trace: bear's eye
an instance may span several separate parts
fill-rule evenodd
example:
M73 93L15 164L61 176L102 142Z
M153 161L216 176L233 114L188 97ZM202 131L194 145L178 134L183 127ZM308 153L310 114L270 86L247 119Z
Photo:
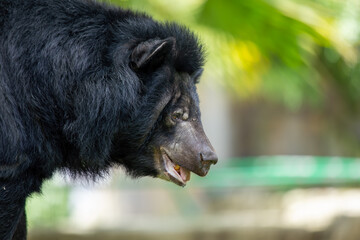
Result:
M177 120L181 119L181 113L177 112L178 113L174 113L172 114L172 118L173 120Z
M178 109L174 111L171 115L171 119L174 121L181 120L183 116L184 112L183 109Z

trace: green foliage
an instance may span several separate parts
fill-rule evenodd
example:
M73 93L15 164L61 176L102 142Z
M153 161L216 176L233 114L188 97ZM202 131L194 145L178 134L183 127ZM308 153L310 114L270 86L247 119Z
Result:
M323 44L328 44L329 41L315 30L306 24L296 19L287 16L278 9L266 2L261 0L249 1L242 1L230 0L225 3L220 1L210 0L204 4L200 15L198 19L201 24L208 26L217 30L225 32L243 41L250 41L254 43L266 57L274 60L283 62L290 66L296 66L304 64L304 60L301 54L302 48L300 44L301 38L309 37Z
M334 37L336 16L336 11L330 11L322 5L303 1L267 1L263 0L245 1L230 0L225 3L220 1L208 0L203 4L201 13L198 18L198 22L218 32L231 36L235 43L231 49L226 55L233 59L233 67L230 72L238 72L238 74L225 74L225 78L229 78L241 85L233 88L238 90L239 95L246 96L252 96L256 95L283 103L292 109L297 109L305 103L313 105L322 103L324 99L323 82L325 73L319 70L315 63L319 61L319 51L325 47L333 50L339 59L349 58L348 53L350 48L345 40ZM355 89L350 87L351 83L335 73L331 73L334 69L326 69L327 73L333 76L337 81L341 81L341 89ZM233 55L237 52L236 45L245 44L254 46L246 54L242 51L238 52L237 57L243 65L239 65ZM257 56L258 62L252 67L243 67L245 62L252 61L247 55ZM254 78L259 78L256 91L249 89L244 81L254 82ZM352 94L348 91L344 91L341 95L347 103ZM347 69L345 64L339 71ZM239 71L248 73L239 75ZM360 91L356 91L355 95L359 95ZM337 51L342 48L344 52Z

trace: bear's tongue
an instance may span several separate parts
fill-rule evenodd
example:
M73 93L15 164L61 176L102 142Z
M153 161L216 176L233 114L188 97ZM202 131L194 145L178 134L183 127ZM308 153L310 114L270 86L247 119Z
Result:
M180 176L184 182L186 182L190 180L190 175L191 175L190 171L185 169L185 168L180 167L179 165L175 165L174 169L175 169L178 175L180 175Z

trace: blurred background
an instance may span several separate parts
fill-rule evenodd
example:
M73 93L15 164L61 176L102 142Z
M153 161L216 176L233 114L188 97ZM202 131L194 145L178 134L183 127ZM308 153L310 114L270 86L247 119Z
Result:
M135 10L146 12L161 21L176 21L187 26L199 36L207 51L207 61L204 74L198 87L201 103L202 118L205 130L219 156L219 163L213 167L206 178L193 177L186 188L180 188L171 183L155 179L129 179L121 169L114 169L110 175L94 183L83 180L74 181L60 174L44 185L43 195L34 195L27 203L30 240L51 239L182 239L311 240L353 240L360 238L360 161L360 86L360 1L356 0L183 0L179 1L155 0L107 0L108 3Z

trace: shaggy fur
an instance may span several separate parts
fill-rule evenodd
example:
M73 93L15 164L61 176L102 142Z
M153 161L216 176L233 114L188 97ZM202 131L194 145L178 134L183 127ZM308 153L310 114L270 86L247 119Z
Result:
M195 36L185 28L173 23L160 23L143 14L111 7L90 1L80 0L0 0L0 240L10 239L16 229L18 222L23 222L25 200L31 193L39 191L43 181L51 177L56 169L69 170L72 174L92 176L99 175L113 165L123 165L133 176L157 176L152 158L149 145L161 115L159 105L167 103L174 93L177 85L174 75L178 72L185 72L190 75L201 69L203 62L202 49ZM165 56L161 64L154 66L144 72L138 73L131 68L130 59L132 51L141 43L150 39L168 39L173 42L171 53ZM26 229L16 230L18 239L25 239ZM189 91L196 91L193 83Z

